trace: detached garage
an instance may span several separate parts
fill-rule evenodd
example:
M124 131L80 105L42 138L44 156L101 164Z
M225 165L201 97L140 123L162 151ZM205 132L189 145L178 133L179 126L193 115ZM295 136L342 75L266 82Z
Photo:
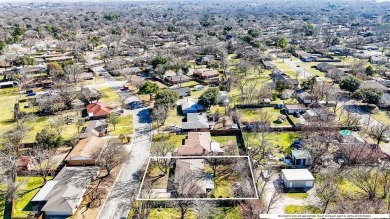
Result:
M310 171L306 169L282 169L282 179L286 188L309 188L313 187L314 183L314 178Z

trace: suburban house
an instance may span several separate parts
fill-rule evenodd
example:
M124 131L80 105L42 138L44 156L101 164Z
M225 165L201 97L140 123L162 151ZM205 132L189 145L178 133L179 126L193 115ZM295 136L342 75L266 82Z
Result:
M78 166L95 165L97 157L97 156L101 151L105 145L105 140L102 138L101 138L93 136L86 138L79 141L70 152L66 158L65 159L66 163L70 166Z
M212 141L211 135L210 132L188 132L188 135L186 139L184 139L184 145L181 146L177 149L176 153L181 156L194 156L207 155L211 153L215 155L222 155L224 152L224 150L220 148L220 144L216 142Z
M285 188L310 188L314 186L314 178L310 171L307 169L283 169L282 168L281 173L282 171L281 178L283 181Z
M307 92L302 92L297 95L297 98L301 103L306 104L310 104L316 102L316 98Z
M218 104L225 106L229 104L229 100L228 93L227 91L219 91L218 102Z
M92 103L87 105L86 108L88 115L89 118L92 119L98 119L107 117L115 108L115 107L103 102L100 102L96 103Z
M312 156L311 158L310 152L304 149L301 149L297 150L292 150L291 153L292 161L293 165L304 166L308 166L312 164Z
M382 108L389 108L390 106L390 94L388 93L384 93L379 104L379 107Z
M193 70L193 76L194 76L202 80L210 83L219 82L219 72L217 70L213 69L209 69L205 68L207 69L197 69Z
M276 68L275 68L272 73L271 76L273 82L276 83L279 81L284 82L290 89L294 89L294 90L298 88L299 86L299 81L296 79L291 79L290 75L288 75L285 73Z
M384 64L388 61L386 57L382 56L370 56L369 58L369 62L372 64Z
M181 107L183 114L194 113L199 112L204 110L203 106L199 105L197 100L194 100L190 98L187 98L183 100L181 104Z
M172 84L177 84L186 82L190 80L191 80L191 78L185 75L170 75L172 76L167 76L165 77L165 81L166 81Z
M290 98L294 95L295 91L290 89L286 89L282 91L281 95L281 99L286 100L284 99L288 99Z
M388 88L382 84L374 80L371 80L367 81L363 81L362 85L361 83L361 88L375 88L383 91L384 93L388 93L390 91L389 88Z
M58 62L69 61L73 60L73 56L69 56L63 55L63 56L47 57L45 57L45 61L48 63L53 62Z
M207 56L200 57L195 60L195 63L198 65L207 65L211 62L210 61L214 60L214 56L212 55L205 55Z
M20 156L18 159L17 164L18 170L24 171L28 171L33 169L33 168L37 163L34 157L30 156Z
M188 113L185 122L182 122L182 129L185 131L192 131L190 130L197 131L207 131L211 129L212 129L214 124L208 120L206 113Z
M191 95L191 89L188 87L184 87L182 88L172 88L171 90L177 93L179 98L180 99Z
M304 51L300 50L295 52L295 56L299 57L303 62L310 62L315 61L317 57L310 54Z
M323 72L327 72L332 69L333 69L337 68L335 66L328 63L321 63L319 64L318 64L316 68L319 70Z
M99 137L103 137L105 136L107 132L108 124L103 120L92 120L90 121L89 121L87 126L82 128L81 130L78 138L81 139L87 138L93 136Z
M263 61L262 64L263 68L266 69L273 69L277 66L275 64L270 61Z
M176 162L174 182L176 186L177 192L180 196L189 197L203 197L207 195L210 191L214 189L215 185L214 184L213 177L209 174L204 173L205 166L204 159L178 159Z
M90 98L89 99L89 101L93 101L99 99L101 95L101 94L97 89L93 88L92 88L84 87L86 88L82 88L81 91L82 96Z
M78 207L81 203L84 195L90 183L92 178L96 176L98 172L99 167L66 167L62 168L62 169L54 179L47 182L39 191L34 197L31 201L43 206L41 211L45 213L46 218L56 218L73 215L76 211Z
M79 79L84 80L93 80L94 78L94 76L92 72L83 72L79 75Z
M304 113L307 109L304 105L300 104L293 104L291 105L285 105L285 109L288 114L293 114L298 112L299 113Z

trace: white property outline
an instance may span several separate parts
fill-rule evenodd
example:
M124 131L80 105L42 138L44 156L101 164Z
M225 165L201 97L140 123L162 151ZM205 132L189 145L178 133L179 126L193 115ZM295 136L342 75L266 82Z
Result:
M258 195L257 186L254 179L254 175L251 161L249 156L242 156L234 155L232 156L185 156L163 157L149 157L145 172L142 180L136 200L141 201L188 201L195 200L193 201L200 200L212 201L215 200L255 200L259 199ZM250 170L252 176L251 176L255 192L256 197L246 198L165 198L140 198L145 178L148 171L151 159L165 159L197 159L218 158L247 158Z

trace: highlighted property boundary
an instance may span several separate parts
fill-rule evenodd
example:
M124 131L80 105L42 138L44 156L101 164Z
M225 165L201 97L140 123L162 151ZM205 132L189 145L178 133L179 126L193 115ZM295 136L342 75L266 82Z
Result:
M254 179L254 175L252 165L249 156L176 156L172 157L149 157L145 172L143 177L141 183L138 194L136 198L136 200L141 201L176 201L174 200L181 201L189 201L194 200L192 201L206 200L210 201L221 200L254 200L259 199L258 194L257 187ZM149 169L150 163L152 159L207 159L210 158L238 158L247 159L251 175L253 185L255 194L255 197L241 198L141 198L141 194L144 182Z

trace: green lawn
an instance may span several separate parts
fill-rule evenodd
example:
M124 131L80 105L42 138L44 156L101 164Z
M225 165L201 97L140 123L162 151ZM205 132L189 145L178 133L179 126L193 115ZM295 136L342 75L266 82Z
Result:
M199 84L198 82L194 81L189 81L187 82L183 83L182 82L181 87L193 87Z
M240 111L242 118L241 116L242 121L247 122L254 122L260 119L260 113L263 112L267 112L270 117L271 122L271 126L288 126L292 125L287 121L289 120L286 119L281 123L277 120L279 115L285 115L281 113L283 113L283 110L277 109L275 109L271 107L266 107L268 108L256 109L239 109L239 113Z
M113 89L110 87L105 87L98 90L102 93L103 97L100 101L101 102L103 102L114 105L118 105L119 103L119 96L117 92Z
M116 126L115 131L112 124L109 124L109 130L110 130L109 134L115 136L117 136L121 134L125 135L129 135L132 134L133 130L133 118L131 114L127 115L121 115L120 118L119 122Z
M172 133L168 134L162 134L154 135L152 139L152 149L153 147L153 142L162 141L167 140L167 141L175 146L175 148L177 148L182 145L182 140L188 135L180 135L175 133Z
M300 199L304 199L308 197L308 194L306 193L286 193L285 195L291 198Z
M39 190L42 185L43 187L43 179L40 177L18 177L17 181L22 184L20 188L19 195L18 199L15 200L15 204L13 208L14 213L14 217L27 217L29 213L33 210L33 204L31 200Z
M10 130L14 123L13 120L13 115L14 105L19 97L17 93L17 89L15 88L3 88L5 89L0 89L0 113L1 111L0 118L0 136L2 136L6 131Z
M273 153L276 157L280 157L283 154L290 154L291 152L291 144L294 140L299 139L299 134L294 132L283 132L279 133L275 132L271 132L273 133L270 133L265 137L267 141L268 141ZM247 145L247 141L249 141L249 145L254 148L258 143L258 139L255 139L253 133L248 133L246 132L242 134L245 141L245 145Z
M215 188L213 192L215 198L230 198L234 197L233 188L233 181L225 178L226 177L222 177L215 180Z
M181 115L180 116L177 110L178 110L177 107L174 107L169 113L167 118L165 122L165 125L168 126L172 125L176 125L180 127L181 127L183 118L185 117Z
M242 211L240 207L219 207L218 209L218 213L214 215L213 214L213 218L218 219L243 219L244 217L242 213Z
M285 213L288 214L320 214L322 213L320 209L312 205L301 206L299 205L289 205L285 207Z

